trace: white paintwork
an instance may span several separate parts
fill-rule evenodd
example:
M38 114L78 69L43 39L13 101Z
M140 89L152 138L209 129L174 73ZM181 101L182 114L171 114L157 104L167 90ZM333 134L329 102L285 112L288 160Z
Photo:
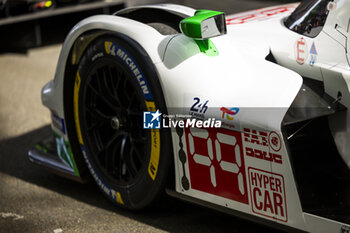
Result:
M324 82L326 93L336 99L339 91L342 93L341 103L348 108L350 107L349 79L350 75L349 64L347 58L348 54L346 53L349 41L346 40L349 34L349 22L350 2L343 0L336 0L332 6L324 27L320 34L314 38L307 37L294 32L286 28L283 23L284 18L290 13L282 13L277 16L267 17L259 16L261 11L253 11L240 14L241 18L247 17L251 14L256 14L256 20L252 19L244 23L228 26L229 36L242 38L241 41L245 41L253 47L259 47L269 43L271 51L278 63L297 72L303 76ZM272 163L272 171L276 173L284 175L288 197L287 202L289 218L287 225L303 227L307 226L306 230L312 232L340 232L342 224L334 221L308 214L300 215L301 211L299 200L288 156L284 162L287 162L282 165ZM350 147L349 143L350 137L350 115L347 111L341 114L337 114L329 118L330 125L338 150L346 163L350 168ZM296 62L296 44L300 37L304 39L307 46L305 50L307 56L305 61L302 65ZM310 65L311 59L310 50L314 42L318 54L316 64ZM264 41L257 39L258 35L263 35ZM237 15L227 17L237 18ZM239 22L240 18L233 21ZM283 154L287 155L287 150Z
M266 43L270 45L271 51L278 63L283 66L291 69L303 76L324 82L326 93L337 99L338 92L341 91L343 97L341 101L348 109L350 106L350 99L344 96L348 96L349 90L348 85L344 86L344 83L348 83L349 68L346 39L349 34L349 22L350 2L343 0L338 0L333 3L324 27L320 34L314 38L307 37L294 32L286 28L283 23L284 19L288 14L282 13L279 17L275 16L261 20L256 15L256 20L252 19L245 23L236 25L228 26L229 35L235 38L242 37L253 47L259 47ZM350 138L350 118L346 112L346 117L335 116L330 118L330 125L338 149L346 163L350 168L350 147L347 139ZM302 37L306 45L304 52L306 59L303 65L296 62L297 54L297 43ZM311 59L310 49L314 42L318 54L315 65L310 65ZM264 41L257 40L255 35L264 35ZM243 14L246 16L250 14L249 12ZM232 18L237 16L228 16Z
M116 12L115 15L119 15L123 13L126 13L134 11L134 10L147 8L152 9L157 9L169 12L180 16L186 18L194 15L195 11L193 8L188 7L180 5L174 4L155 4L153 5L143 5L135 6L123 9Z
M327 21L323 29L324 32L328 34L339 42L342 46L346 47L346 40L348 33L349 19L350 5L348 1L344 0L335 0L332 7L327 18Z
M338 232L342 233L347 231L341 231L342 227L349 227L349 226L342 223L324 218L314 215L306 213L304 213L305 223L306 221L308 231L311 232L323 233Z
M335 0L334 12L331 12L324 31L314 38L307 38L289 30L283 26L283 18L289 15L297 4L269 8L229 16L235 24L228 26L228 35L212 39L219 52L219 56L211 57L202 54L193 40L182 35L170 36L162 36L151 27L134 21L115 16L96 16L88 18L75 26L65 41L60 57L54 81L49 83L43 88L42 95L43 103L64 119L63 92L64 69L69 52L76 39L84 32L94 29L103 29L123 33L141 44L151 58L158 72L169 113L176 113L173 108L180 108L187 114L195 96L209 101L206 116L221 118L221 113L217 107L239 107L240 111L233 121L222 120L231 125L235 131L243 132L246 127L269 132L274 131L280 138L282 165L246 156L248 147L273 152L272 148L242 142L245 166L245 176L248 177L248 167L257 168L283 177L285 187L287 216L286 221L273 219L274 215L264 216L253 211L251 195L251 190L247 187L249 205L192 189L183 190L180 182L183 175L182 165L178 158L180 140L176 132L172 132L176 179L176 191L200 199L293 227L310 232L340 232L341 224L330 220L303 213L298 195L290 161L281 129L281 122L288 108L298 92L302 82L301 78L294 70L302 75L324 82L327 93L336 98L339 89L343 94L342 103L350 108L349 84L350 76L346 51L347 46L344 34L348 33L348 10L350 4L344 0ZM330 123L338 148L344 159L350 164L350 149L344 139L350 138L350 115L346 113L342 120L330 118ZM313 66L309 65L311 56L306 56L304 64L300 65L296 61L296 42L303 37L308 51L314 42L318 53L317 61ZM216 187L217 181L213 167L209 167L213 158L203 157L199 154L196 158L197 162L208 165L212 184ZM155 7L169 11L178 11L180 15L193 15L193 9L167 5ZM290 70L264 60L270 49L278 63L290 69ZM240 162L222 165L232 172L237 172ZM218 143L210 141L207 149L212 154ZM185 163L185 173L189 175L189 165ZM186 151L186 141L183 136L181 140ZM275 14L266 14L266 12L276 12L284 10ZM336 23L339 27L333 30ZM244 189L240 186L240 192ZM239 24L243 20L247 21Z

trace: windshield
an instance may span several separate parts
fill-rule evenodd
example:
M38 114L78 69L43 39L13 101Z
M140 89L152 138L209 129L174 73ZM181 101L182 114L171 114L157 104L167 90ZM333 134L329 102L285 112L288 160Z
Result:
M300 34L310 37L316 37L321 31L325 23L329 10L327 9L328 3L333 0L304 0L288 18L286 19L285 24L289 29L294 31Z

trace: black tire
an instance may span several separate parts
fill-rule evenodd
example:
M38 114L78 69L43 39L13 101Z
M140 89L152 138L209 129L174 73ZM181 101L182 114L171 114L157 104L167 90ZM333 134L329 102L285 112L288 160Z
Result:
M146 24L152 27L157 30L157 31L163 35L169 35L178 34L179 32L175 30L175 29L168 25L163 23L159 23L155 22L156 23L148 23Z
M143 129L143 111L159 111L166 114L166 107L162 91L154 65L143 48L138 43L123 35L117 34L112 36L106 35L95 40L86 49L79 65L75 80L74 95L74 115L78 139L87 165L93 177L103 192L116 204L128 209L138 210L148 206L153 203L162 192L166 184L171 166L171 157L172 159L170 132L163 129Z

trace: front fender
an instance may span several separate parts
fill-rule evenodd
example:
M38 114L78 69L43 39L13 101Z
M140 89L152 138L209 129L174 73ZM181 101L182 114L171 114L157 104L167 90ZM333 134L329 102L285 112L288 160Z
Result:
M63 90L65 78L66 64L68 63L69 55L75 43L80 36L87 32L95 30L100 30L112 32L118 32L131 38L142 46L155 64L161 62L163 53L158 52L160 42L166 37L162 35L154 29L142 23L129 19L117 16L103 15L97 15L85 19L77 24L70 32L66 38L61 51L54 79L50 84L45 86L42 91L42 101L44 105L55 112L59 117L64 118Z
M206 101L208 100L208 116L220 119L222 114L220 107L239 107L240 111L236 118L240 125L252 125L266 129L280 131L283 118L298 92L302 84L302 80L301 76L294 72L266 60L259 56L257 58L238 44L233 43L231 39L227 36L223 36L211 39L219 51L219 56L210 57L200 52L196 43L183 35L178 35L172 39L168 45L164 58L164 62L157 65L163 85L167 105L169 109L184 109L186 114L194 103L193 98L197 97Z

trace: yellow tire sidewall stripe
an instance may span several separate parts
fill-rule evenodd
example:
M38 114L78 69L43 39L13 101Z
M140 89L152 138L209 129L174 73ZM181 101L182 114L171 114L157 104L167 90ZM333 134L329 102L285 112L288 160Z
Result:
M78 104L79 98L79 93L81 81L81 76L80 78L79 70L76 75L74 89L74 115L76 128L78 140L81 145L84 145L82 137L80 124L79 117L79 102Z
M151 152L150 161L148 167L148 172L152 180L155 180L157 173L159 164L160 152L160 134L159 129L152 129L151 132ZM146 105L148 111L156 111L156 109L154 101L145 101Z

